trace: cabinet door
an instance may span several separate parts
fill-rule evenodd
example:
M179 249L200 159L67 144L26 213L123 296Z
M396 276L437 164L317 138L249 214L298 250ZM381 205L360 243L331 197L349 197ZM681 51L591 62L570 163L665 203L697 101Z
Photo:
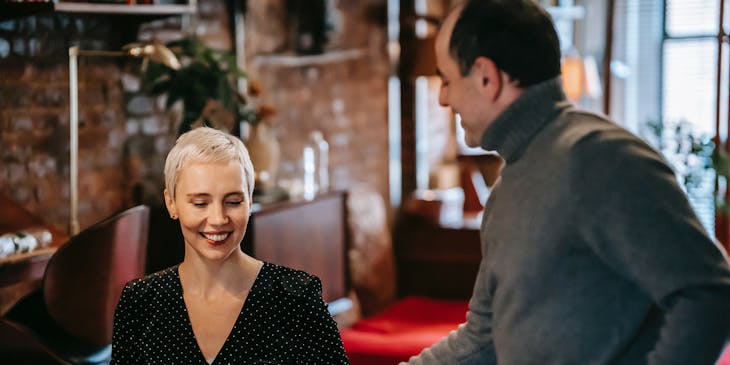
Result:
M319 277L323 284L323 296L326 302L345 297L346 293L345 266L346 240L345 193L337 192L320 196L309 202L275 204L270 206L264 206L261 210L254 212L244 242L244 251L261 260L305 271Z

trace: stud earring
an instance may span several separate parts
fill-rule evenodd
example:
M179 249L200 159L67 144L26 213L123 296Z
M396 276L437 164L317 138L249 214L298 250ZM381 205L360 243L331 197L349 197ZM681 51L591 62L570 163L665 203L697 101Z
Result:
M177 215L173 214L172 213L171 217L174 221L175 220L178 218Z

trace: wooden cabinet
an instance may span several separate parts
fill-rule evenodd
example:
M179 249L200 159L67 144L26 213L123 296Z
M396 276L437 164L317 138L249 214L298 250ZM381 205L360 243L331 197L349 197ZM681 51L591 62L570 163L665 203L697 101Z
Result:
M419 217L405 216L397 223L394 233L394 251L396 262L398 291L400 296L414 295L446 299L469 299L471 295L481 259L480 235L478 227L447 227L436 224Z

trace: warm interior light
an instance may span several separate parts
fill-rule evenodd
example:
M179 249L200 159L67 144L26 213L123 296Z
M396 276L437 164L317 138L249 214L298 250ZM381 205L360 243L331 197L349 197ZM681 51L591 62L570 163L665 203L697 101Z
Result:
M181 67L180 62L172 51L162 44L154 42L155 43L132 43L124 46L123 49L128 54L133 57L141 57L148 58L155 62L160 63L177 70Z
M591 56L582 57L575 49L571 49L566 52L562 62L561 71L564 90L568 99L575 102L584 96L591 98L599 98L602 94L602 90L600 78L595 58Z
M561 71L564 90L568 99L575 101L579 99L583 95L585 83L585 71L582 58L576 52L572 54L566 54L562 62Z

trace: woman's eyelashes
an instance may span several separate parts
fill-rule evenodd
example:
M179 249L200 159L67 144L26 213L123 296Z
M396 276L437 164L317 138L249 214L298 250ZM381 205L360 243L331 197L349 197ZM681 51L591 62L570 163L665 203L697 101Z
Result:
M224 204L230 206L239 206L244 202L241 200L235 200L233 201L225 201ZM196 207L201 208L205 207L210 203L206 202L192 202L192 205Z

